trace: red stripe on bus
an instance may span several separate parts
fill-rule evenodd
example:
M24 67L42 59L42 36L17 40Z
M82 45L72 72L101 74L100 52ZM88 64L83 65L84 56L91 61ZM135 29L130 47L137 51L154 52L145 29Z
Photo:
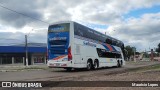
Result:
M105 45L109 48L110 51L113 51L113 48L108 44Z
M57 60L62 58L66 56L67 55L61 55L63 56L59 56L55 58L53 58L53 60Z

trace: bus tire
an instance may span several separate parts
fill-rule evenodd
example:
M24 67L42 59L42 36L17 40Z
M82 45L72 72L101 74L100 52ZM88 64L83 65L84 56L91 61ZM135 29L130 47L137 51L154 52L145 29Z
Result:
M122 59L120 62L120 67L122 67L123 63Z
M94 69L98 69L99 65L97 58L94 62Z
M120 67L120 61L118 59L117 63L117 67Z
M91 70L92 68L92 64L91 60L88 60L87 63L87 70Z

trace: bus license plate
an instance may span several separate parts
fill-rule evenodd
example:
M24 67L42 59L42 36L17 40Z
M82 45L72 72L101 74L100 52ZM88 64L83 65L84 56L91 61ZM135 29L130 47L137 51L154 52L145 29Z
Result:
M56 63L56 66L60 66L60 64L58 63Z

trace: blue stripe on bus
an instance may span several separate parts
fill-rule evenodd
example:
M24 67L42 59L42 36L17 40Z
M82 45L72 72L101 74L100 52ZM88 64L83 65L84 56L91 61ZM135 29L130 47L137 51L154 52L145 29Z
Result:
M111 50L104 44L102 44L108 52L109 51Z
M93 40L83 37L75 35L74 37L78 39L89 41L95 43L103 45L106 50L112 52L118 52L114 47L113 45L107 44L110 45L112 47L113 51L110 51L109 47L107 47L106 43L103 43Z
M118 51L114 48L115 47L111 45L111 46L114 52L115 50L115 52Z
M74 39L75 38L88 41L99 44L103 44L103 43L90 39L76 35L74 35Z

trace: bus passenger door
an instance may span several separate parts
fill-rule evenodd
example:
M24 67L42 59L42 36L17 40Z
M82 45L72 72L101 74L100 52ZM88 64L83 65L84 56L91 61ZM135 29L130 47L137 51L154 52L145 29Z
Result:
M80 50L81 52L80 48L82 46L78 44L74 44L74 51L75 49L74 54L75 64L81 64L81 57Z

